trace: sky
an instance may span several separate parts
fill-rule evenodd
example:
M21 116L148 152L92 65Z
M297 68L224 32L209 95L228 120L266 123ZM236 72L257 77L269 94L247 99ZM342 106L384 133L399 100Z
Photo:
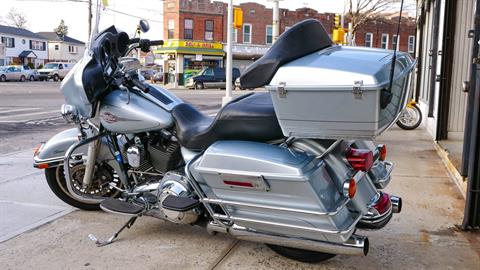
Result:
M0 0L1 5L0 12L1 17L5 18L9 10L13 7L22 12L26 15L28 22L26 28L34 32L51 31L59 24L62 18L69 29L69 36L83 41L87 41L88 33L88 6L85 0ZM151 30L143 36L152 39L159 39L163 38L162 16L163 8L163 0L109 0L109 9L101 11L100 29L105 28L113 24L130 35L134 33L135 29L140 17L149 20ZM344 1L338 0L284 0L280 2L280 8L297 9L295 8L307 7L315 9L321 12L343 13L344 9ZM263 0L233 0L233 4L239 4L245 2L257 2L263 4L268 7L272 7L273 3ZM98 0L93 0L94 4Z

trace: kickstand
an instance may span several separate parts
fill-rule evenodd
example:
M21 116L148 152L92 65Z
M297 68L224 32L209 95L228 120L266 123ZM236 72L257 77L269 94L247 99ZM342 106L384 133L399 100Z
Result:
M89 239L95 242L95 244L99 247L105 246L110 244L114 242L120 233L126 228L131 228L138 217L139 216L135 216L131 218L116 232L116 233L107 240L105 241L100 241L95 235L91 234L88 235Z

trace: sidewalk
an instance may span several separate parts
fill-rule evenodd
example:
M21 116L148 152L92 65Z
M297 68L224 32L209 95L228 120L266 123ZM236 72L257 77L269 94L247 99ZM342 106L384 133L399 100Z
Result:
M386 192L403 197L403 212L395 216L387 227L379 231L359 231L358 233L370 237L370 253L365 257L338 256L324 263L311 265L297 262L278 256L263 245L235 240L225 235L210 236L201 227L171 224L151 218L141 218L132 229L125 231L120 237L119 241L109 246L98 248L86 237L92 232L102 239L107 237L128 218L99 212L76 211L41 227L0 244L0 263L3 269L170 269L174 268L187 269L480 269L480 234L467 233L457 230L455 225L462 222L464 200L454 183L450 179L427 134L422 130L408 132L394 128L379 138L377 142L387 144L388 150L387 158L395 163L394 177Z

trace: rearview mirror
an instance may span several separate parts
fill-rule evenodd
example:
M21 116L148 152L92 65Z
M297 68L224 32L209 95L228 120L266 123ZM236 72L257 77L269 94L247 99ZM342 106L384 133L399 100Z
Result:
M121 66L123 71L126 73L133 71L135 71L141 68L141 65L138 59L134 57L123 57L119 59L119 63Z
M140 30L144 33L148 32L150 28L149 24L147 20L140 20L139 24Z

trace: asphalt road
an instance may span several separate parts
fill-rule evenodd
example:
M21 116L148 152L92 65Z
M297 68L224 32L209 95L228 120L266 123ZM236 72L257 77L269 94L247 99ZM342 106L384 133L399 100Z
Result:
M9 153L28 149L32 149L40 142L48 140L55 133L68 127L60 115L60 106L65 102L59 88L61 83L57 82L6 82L0 84L0 153ZM173 90L172 92L184 100L193 104L202 111L208 114L215 113L220 107L222 97L226 92L219 90L206 90L202 91L184 90ZM233 95L239 95L247 93L249 91L235 91Z
M54 196L46 183L42 170L32 168L32 160L33 148L41 142L46 141L55 134L72 126L65 123L60 114L60 106L65 102L59 88L61 83L55 82L7 82L0 84L0 168L1 172L0 177L0 242L8 239L38 226L56 219L74 210ZM216 90L193 91L189 90L174 90L173 92L182 99L193 104L200 110L209 115L214 114L219 110L224 91ZM237 92L233 95L241 95L247 92Z

